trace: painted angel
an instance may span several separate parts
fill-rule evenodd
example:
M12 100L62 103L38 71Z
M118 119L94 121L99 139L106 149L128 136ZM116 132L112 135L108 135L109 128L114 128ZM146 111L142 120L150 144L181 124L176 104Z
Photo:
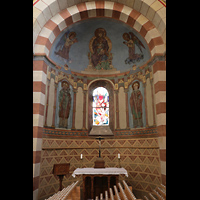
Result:
M74 32L70 32L68 31L64 36L64 46L63 44L63 40L62 40L58 43L57 47L59 47L59 49L56 53L55 51L55 54L65 59L70 63L71 63L71 59L69 57L69 52L71 47L74 43L78 42L77 38L76 37L76 33Z
M130 33L124 33L123 35L123 39L126 41L123 41L124 44L128 46L129 50L129 56L125 61L126 64L130 64L133 63L138 62L142 59L143 59L144 56L142 50L141 46L142 47L145 49L145 48L141 41L135 36L133 32L128 32ZM135 53L135 46L136 44L139 49L141 53Z

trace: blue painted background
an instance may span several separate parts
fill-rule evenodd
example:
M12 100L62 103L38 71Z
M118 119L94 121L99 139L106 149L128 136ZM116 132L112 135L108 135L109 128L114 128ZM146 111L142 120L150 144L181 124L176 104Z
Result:
M114 19L106 18L92 18L78 22L68 27L62 32L60 34L56 39L53 44L50 51L50 58L60 66L67 64L71 70L77 71L79 72L84 70L89 64L88 53L90 52L89 47L89 43L91 39L94 35L95 30L100 27L105 29L107 33L107 37L111 40L112 44L112 48L111 52L113 55L112 65L118 70L122 71L121 72L130 70L134 63L129 64L125 64L125 60L129 55L128 51L128 47L123 43L124 40L122 36L124 32L130 33L128 32L133 32L143 44L145 47L145 49L142 47L144 58L137 63L135 63L137 67L141 66L147 62L150 58L150 54L149 49L146 42L140 34L132 28L126 24L120 21ZM54 52L58 43L62 38L67 31L73 32L72 31L76 32L76 37L78 40L78 42L73 44L70 49L69 56L72 60L72 63L66 63L61 59ZM140 53L139 47L135 46L135 53Z

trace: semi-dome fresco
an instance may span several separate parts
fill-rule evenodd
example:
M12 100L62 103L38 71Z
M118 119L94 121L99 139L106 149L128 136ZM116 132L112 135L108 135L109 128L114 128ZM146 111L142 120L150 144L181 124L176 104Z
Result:
M50 53L50 59L54 61L57 65L63 68L63 70L70 70L76 72L84 73L107 72L115 73L120 72L124 72L132 69L137 71L138 68L146 63L151 57L149 49L143 37L136 31L132 28L126 24L120 21L114 19L104 18L95 19L93 18L78 22L68 27L57 37L52 46Z

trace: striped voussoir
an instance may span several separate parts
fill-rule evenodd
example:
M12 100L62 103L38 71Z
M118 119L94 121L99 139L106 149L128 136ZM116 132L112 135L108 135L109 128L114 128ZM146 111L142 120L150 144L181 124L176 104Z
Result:
M122 21L130 26L136 30L141 36L145 38L152 56L157 55L162 55L165 51L165 45L161 36L160 32L152 22L142 14L136 10L125 5L116 2L102 1L94 1L88 2L78 4L64 9L59 12L46 22L42 28L35 42L34 49L34 55L44 55L48 56L52 45L57 36L66 28L71 25L79 21L91 18L100 17L104 17L111 18Z

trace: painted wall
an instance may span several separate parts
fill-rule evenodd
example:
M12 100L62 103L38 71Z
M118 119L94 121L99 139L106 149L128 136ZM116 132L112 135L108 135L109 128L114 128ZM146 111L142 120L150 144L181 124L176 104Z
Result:
M47 122L47 126L51 126L52 125L53 115L54 98L55 88L54 86L55 82L54 78L52 78L50 79L49 88L49 97L48 106L47 117L48 115Z
M115 128L117 128L117 120L116 122L117 114L117 110L119 110L119 129L125 129L129 128L133 129L137 128L154 127L156 126L155 111L155 102L153 92L153 83L151 78L147 78L145 82L141 81L142 80L130 78L130 83L127 89L126 88L125 83L119 83L120 87L118 89L118 97L115 96L110 103L111 107L113 104L113 109L111 110L113 118L115 122ZM88 129L88 121L89 117L88 112L89 108L88 101L89 90L84 90L84 84L78 83L79 87L74 91L74 87L70 84L69 85L70 89L71 105L69 112L68 123L67 129L72 129L73 117L75 116L74 124L76 129L81 130L85 125ZM56 78L52 75L49 84L49 88L48 103L47 116L46 123L47 127L51 127L53 125L54 105L54 98L56 98L55 123L55 128L63 128L59 126L60 117L59 119L59 94L62 88L61 84L62 80L57 83L55 81L52 77ZM141 110L142 114L140 121L136 122L134 119L131 107L131 96L133 92L133 83L139 82L140 85L138 89L142 97L141 106ZM44 111L46 114L47 102L47 97ZM76 104L75 108L75 112L73 112L74 103ZM74 102L74 92L76 97L76 102ZM118 99L119 108L117 108L117 97ZM137 114L139 114L136 109L136 113L135 115L137 120ZM55 89L57 86L57 93L55 96ZM129 122L129 127L127 127L127 119ZM128 98L126 100L126 93L128 94ZM86 119L86 124L84 121L84 116ZM48 87L46 87L46 92L47 94ZM84 101L84 92L86 98ZM114 87L111 91L114 92ZM83 114L84 107L86 107L84 112ZM126 112L128 107L128 113ZM45 125L45 119L44 122Z
M120 129L126 129L126 119L127 121L126 116L126 102L124 89L125 88L121 87L119 89L119 125Z
M76 113L74 113L75 115L75 128L78 129L82 129L83 127L83 89L80 87L79 87L77 92L76 103Z
M121 71L126 71L131 69L134 64L138 67L146 63L146 61L150 59L150 53L147 45L144 39L132 28L126 24L117 20L112 19L108 18L96 18L94 19L88 19L74 24L64 30L56 39L53 44L51 48L50 54L50 58L58 65L62 67L67 64L71 70L80 72L88 68L89 62L88 53L90 53L90 49L89 47L91 39L95 36L95 30L99 28L103 28L106 32L106 36L110 39L112 46L111 52L113 57L112 62L113 67L117 70ZM129 47L123 43L127 42L124 38L126 38L124 34L129 36L127 37L131 37L130 32L136 36L134 40L135 51L135 55L143 54L143 59L133 58L131 62L129 58ZM67 40L66 46L70 46L67 51L62 50L63 47ZM71 47L70 42L69 36L73 37L71 38ZM58 55L59 50L63 52ZM61 57L65 54L65 58ZM73 36L72 32L76 34Z
M118 153L122 154L121 155L120 165L125 168L128 172L128 177L124 177L120 176L120 180L123 179L129 184L133 185L134 191L132 192L139 194L142 192L148 192L154 189L160 185L160 168L159 151L157 138L145 138L136 139L132 138L126 139L121 138L109 139L102 141L102 156L105 162L105 167L119 167L119 163L117 157ZM43 140L42 149L43 147L41 158L41 170L39 192L39 200L43 200L48 197L52 195L59 190L59 179L52 174L53 165L61 163L70 163L70 173L63 178L63 186L66 187L78 178L71 177L72 172L77 168L84 167L94 167L94 162L98 156L98 143L96 140L88 138L86 139L81 138L71 139L62 139L44 138ZM83 154L83 162L80 161L80 154ZM143 196L138 196L138 198L143 198Z
M94 19L89 19L78 22L64 29L56 39L51 47L50 58L57 64L56 69L54 67L54 76L51 75L47 120L47 126L50 127L53 119L54 105L54 85L53 81L58 85L56 99L55 127L59 129L59 109L58 96L61 89L60 81L59 77L63 75L70 79L70 88L71 104L68 121L68 129L74 128L81 129L88 126L88 123L83 122L83 117L84 102L83 92L88 96L87 88L90 81L92 80L91 77L87 77L87 73L96 75L101 73L101 71L109 71L112 76L113 72L113 83L117 84L119 92L118 98L113 103L115 108L114 112L115 128L117 123L117 116L116 111L119 112L119 129L134 128L138 128L151 126L155 126L155 109L153 105L154 103L152 92L152 85L149 79L145 82L142 80L146 78L146 67L144 68L144 64L148 62L150 58L150 53L147 45L144 39L131 27L124 23L114 19L106 18L96 18ZM133 81L133 77L140 77L139 80L140 86L139 90L143 99L142 102L142 124L138 125L134 125L134 121L130 101L131 95L133 91L132 87ZM74 89L77 90L75 111L73 114L74 93ZM127 77L120 76L116 75L120 72L125 72L128 71ZM127 84L128 86L128 102L125 93L125 88L127 91ZM88 122L88 107L87 105L86 114L86 122ZM102 64L94 66L95 61L97 61ZM81 72L79 76L74 75L77 72ZM118 99L119 108L115 105ZM59 79L56 81L51 77ZM72 119L75 115L74 123ZM108 59L109 61L109 65L107 65ZM102 70L98 68L102 66ZM107 74L105 72L105 79ZM129 123L129 128L128 126L127 120ZM128 110L128 117L127 114L127 108Z

